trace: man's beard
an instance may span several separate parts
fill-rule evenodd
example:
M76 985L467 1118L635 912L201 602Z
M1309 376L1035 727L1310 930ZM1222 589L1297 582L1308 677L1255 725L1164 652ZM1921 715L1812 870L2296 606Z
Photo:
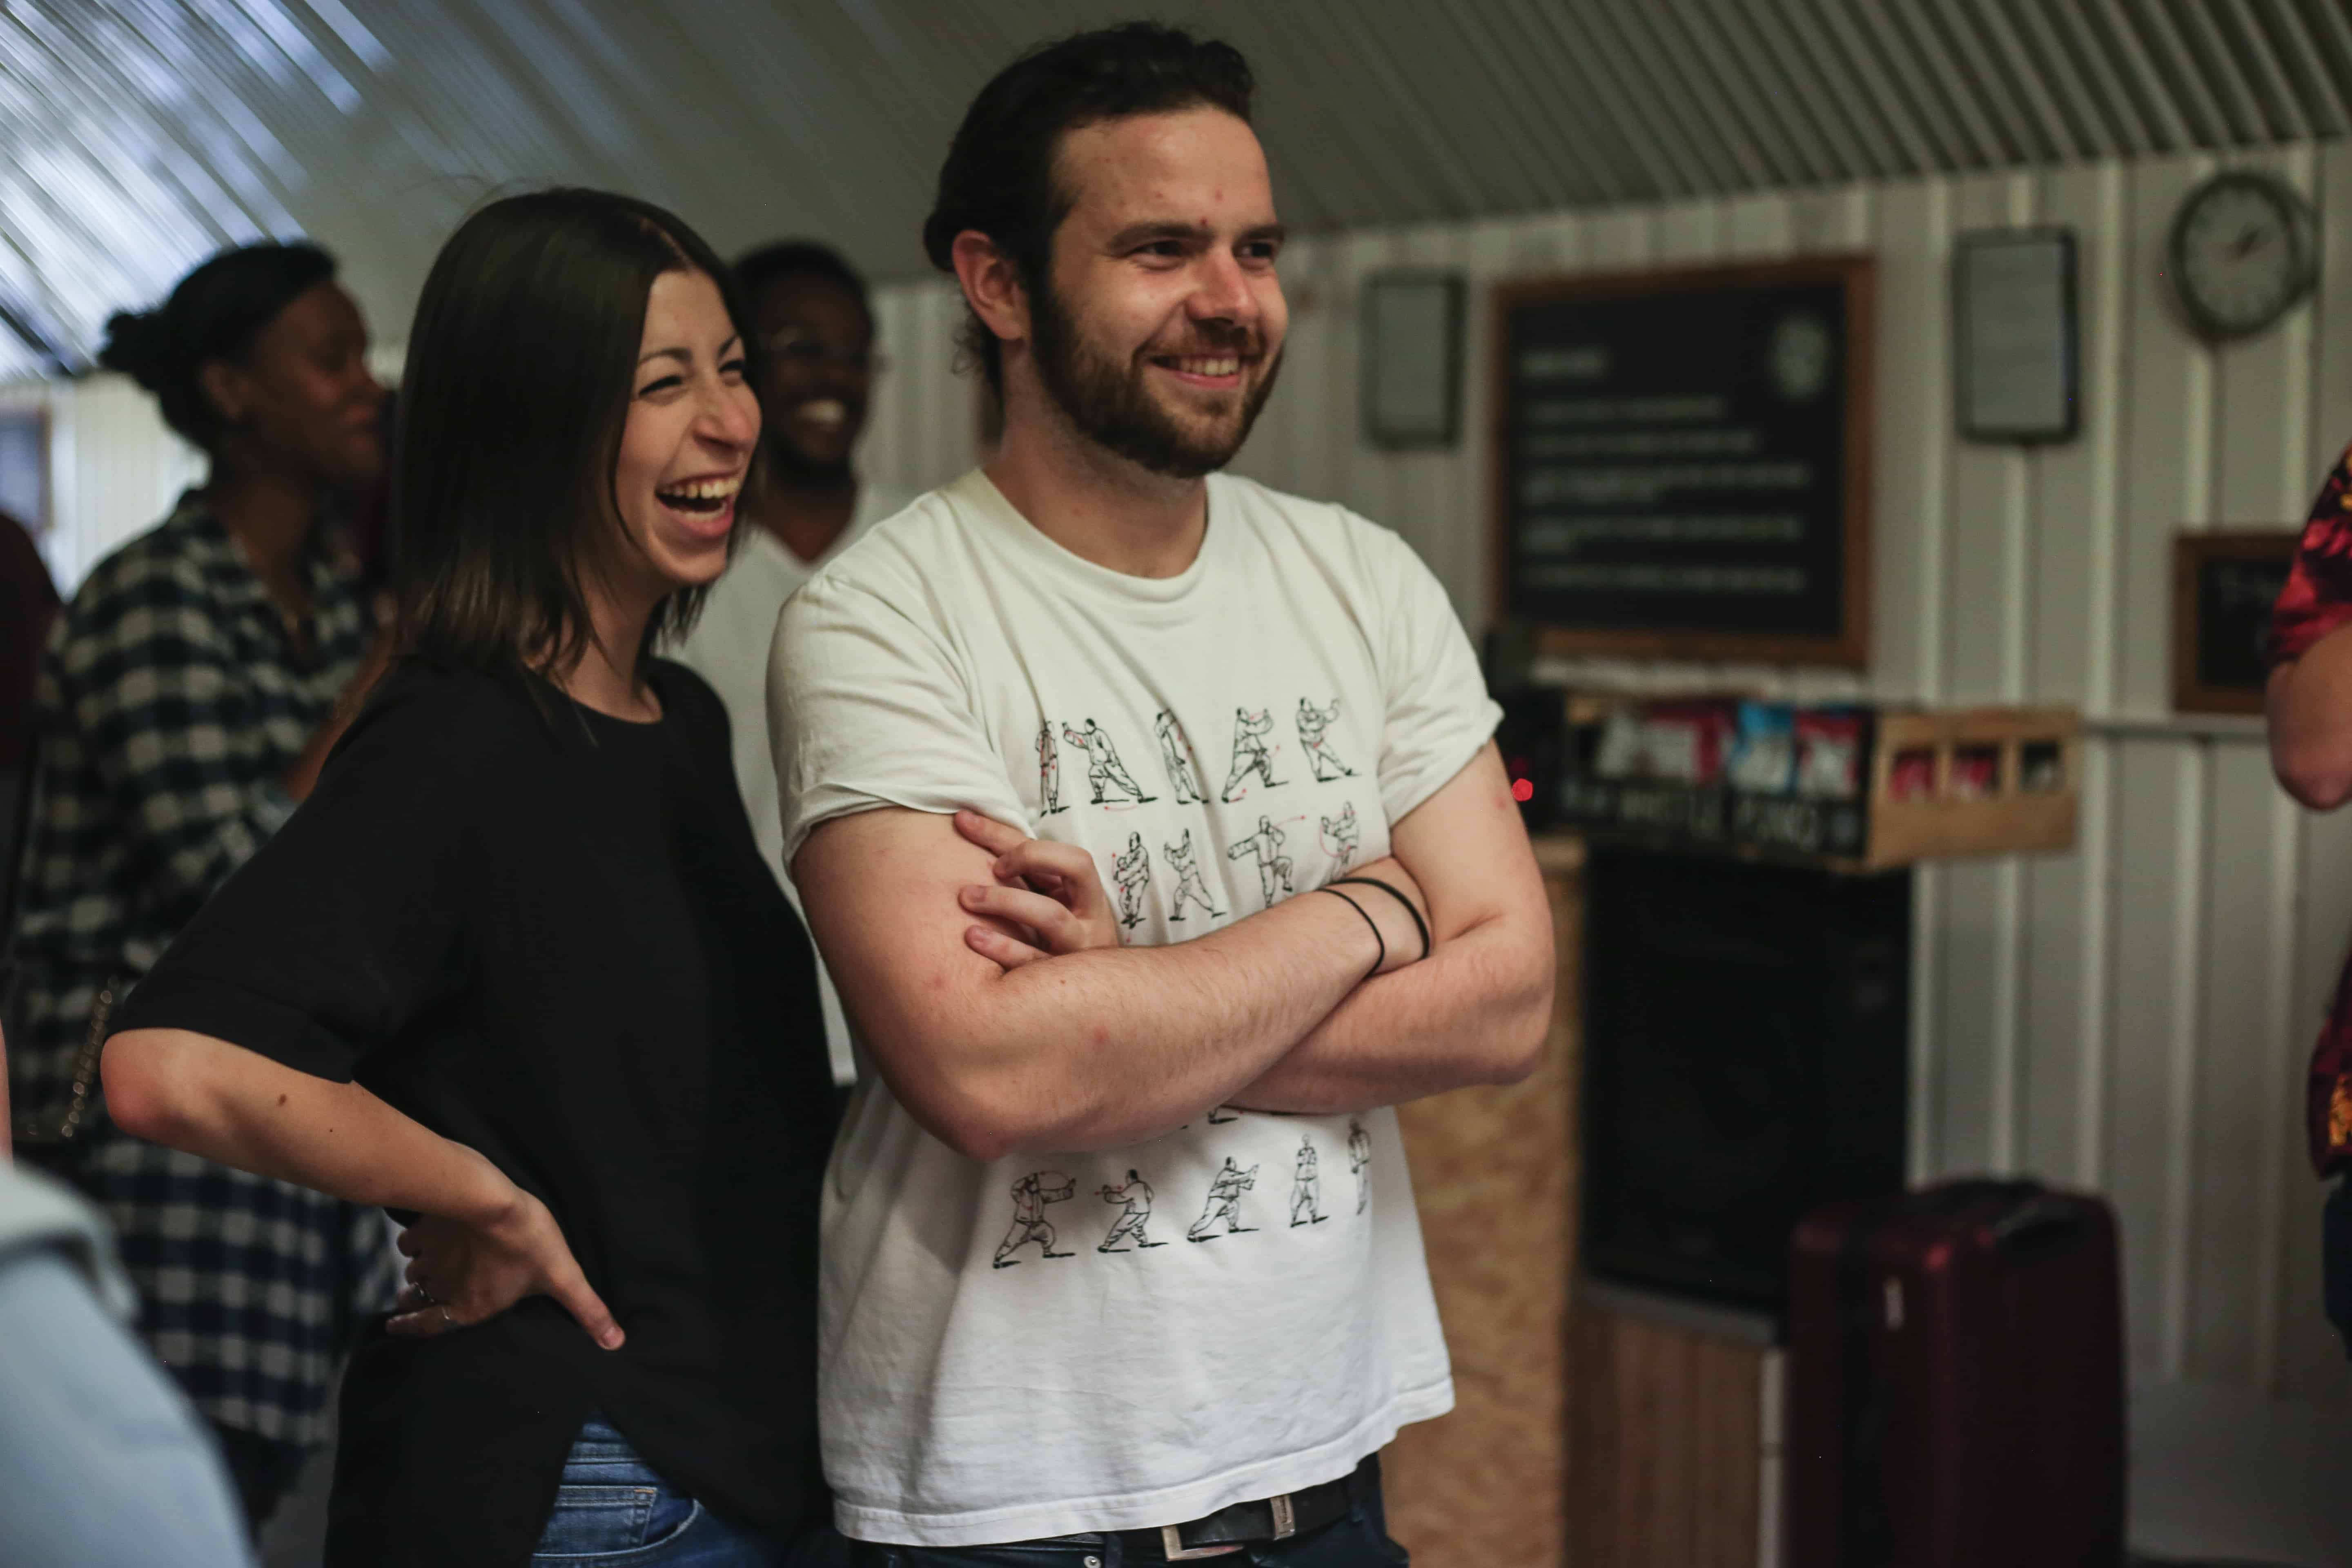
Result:
M1255 386L1245 391L1237 419L1203 429L1186 426L1155 402L1144 384L1148 364L1116 361L1083 340L1075 320L1050 285L1033 291L1032 346L1045 390L1083 436L1153 473L1190 480L1224 468L1244 445L1275 384L1280 363L1276 354ZM1227 331L1234 342L1211 346L1208 353L1245 353L1259 347L1253 335Z

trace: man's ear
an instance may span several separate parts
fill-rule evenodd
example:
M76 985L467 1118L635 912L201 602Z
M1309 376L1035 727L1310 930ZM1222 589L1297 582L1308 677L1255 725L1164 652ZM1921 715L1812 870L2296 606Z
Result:
M1030 336L1029 303L1014 266L991 237L978 230L968 229L958 234L951 245L951 258L967 303L991 332L1002 342L1025 342Z
M248 409L249 395L247 376L226 361L214 361L202 366L198 374L198 390L224 423L234 426L243 420Z

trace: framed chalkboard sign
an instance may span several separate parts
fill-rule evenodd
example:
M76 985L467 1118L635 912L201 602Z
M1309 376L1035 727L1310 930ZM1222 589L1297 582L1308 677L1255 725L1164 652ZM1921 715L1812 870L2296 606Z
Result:
M1874 267L1868 256L1830 256L1774 264L1666 270L1503 284L1496 293L1495 602L1500 615L1537 626L1546 652L1864 667L1869 659L1869 516Z
M2174 542L2173 700L2177 710L2251 714L2262 712L2269 668L2269 632L2272 611L2289 574L2300 535L2298 529L2179 533Z

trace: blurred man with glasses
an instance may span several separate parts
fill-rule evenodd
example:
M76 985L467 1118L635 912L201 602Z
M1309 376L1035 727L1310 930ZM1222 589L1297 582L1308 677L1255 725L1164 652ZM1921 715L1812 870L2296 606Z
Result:
M735 278L752 322L754 381L763 416L761 479L741 500L735 559L710 592L701 617L675 656L703 676L720 695L729 713L736 774L760 847L790 897L793 892L782 862L778 791L768 735L765 689L771 641L782 605L817 568L854 541L870 523L904 508L913 496L865 483L852 461L882 362L874 350L875 324L866 282L835 250L814 242L784 242L759 247L736 260ZM836 993L820 963L820 985L835 1081L845 1086L853 1078L846 1025Z

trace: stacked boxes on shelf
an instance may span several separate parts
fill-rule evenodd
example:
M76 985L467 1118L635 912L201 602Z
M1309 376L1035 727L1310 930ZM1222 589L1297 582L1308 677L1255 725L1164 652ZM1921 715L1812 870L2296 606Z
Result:
M1871 871L1925 859L2066 849L2074 842L2079 764L2079 715L2063 708L1984 708L1940 711L1856 704L1808 705L1728 696L1636 700L1572 695L1567 700L1568 739L1557 788L1558 816L1566 826L1610 836Z

